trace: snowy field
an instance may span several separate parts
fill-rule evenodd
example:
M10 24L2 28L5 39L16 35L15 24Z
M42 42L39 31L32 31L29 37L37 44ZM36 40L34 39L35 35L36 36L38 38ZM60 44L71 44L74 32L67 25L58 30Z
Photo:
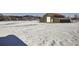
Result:
M24 43L30 46L78 46L79 44L79 23L53 23L55 24L51 23L40 23L37 21L3 21L1 22L0 23L0 37L4 37L8 35L14 35L21 39Z

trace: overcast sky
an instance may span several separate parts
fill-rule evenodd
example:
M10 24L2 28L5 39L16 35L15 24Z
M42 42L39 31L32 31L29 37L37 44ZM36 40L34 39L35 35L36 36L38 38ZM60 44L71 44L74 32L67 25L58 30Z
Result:
M46 13L3 13L3 15L13 15L17 16L15 15L20 16L29 15L38 16L42 16ZM79 13L61 13L64 15L69 16L74 16L76 14L79 16Z

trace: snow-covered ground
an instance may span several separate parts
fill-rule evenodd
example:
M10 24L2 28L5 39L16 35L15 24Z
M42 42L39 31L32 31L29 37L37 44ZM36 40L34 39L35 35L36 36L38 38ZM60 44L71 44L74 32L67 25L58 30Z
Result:
M75 46L79 45L79 23L40 23L36 21L4 21L6 22L3 21L1 22L0 23L0 37L3 37L9 35L15 35L19 38L25 43L30 46Z

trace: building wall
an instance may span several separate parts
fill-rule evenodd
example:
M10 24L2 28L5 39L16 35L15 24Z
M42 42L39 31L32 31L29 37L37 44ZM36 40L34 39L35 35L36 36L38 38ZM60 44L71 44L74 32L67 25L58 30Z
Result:
M55 22L54 21L54 19L51 19L51 23Z
M46 20L46 22L51 22L51 17L47 17Z
M60 20L60 23L70 23L72 21L68 20Z
M56 23L60 23L60 19L57 19L55 17L53 22Z

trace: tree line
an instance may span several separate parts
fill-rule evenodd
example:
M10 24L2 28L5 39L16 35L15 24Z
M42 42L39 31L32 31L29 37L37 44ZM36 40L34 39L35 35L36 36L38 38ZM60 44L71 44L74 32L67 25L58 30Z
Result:
M0 21L20 21L18 20L26 21L24 20L28 21L26 20L32 21L33 20L37 20L41 18L40 16L33 16L29 15L21 16L6 16L2 14L0 14Z

